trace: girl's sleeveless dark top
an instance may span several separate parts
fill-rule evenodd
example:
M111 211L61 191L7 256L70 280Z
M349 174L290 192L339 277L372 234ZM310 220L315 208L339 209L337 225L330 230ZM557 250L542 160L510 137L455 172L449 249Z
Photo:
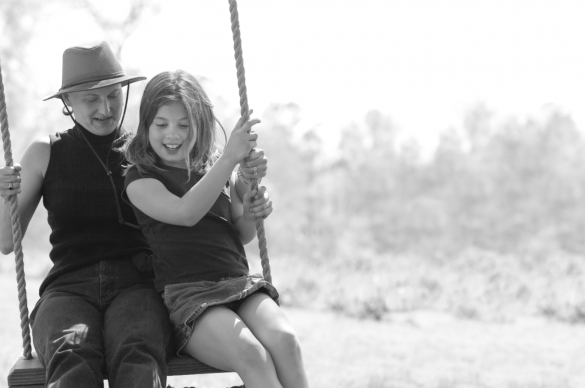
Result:
M153 266L155 277L155 289L160 292L164 290L165 285L185 283L207 280L216 281L225 277L248 275L248 264L245 254L245 250L232 221L230 206L229 185L226 185L209 211L196 225L189 227L167 224L151 218L133 206L138 222L154 253ZM125 182L125 188L136 179L149 178L159 180L172 194L181 197L201 179L202 175L193 172L188 182L187 170L168 166L159 166L165 170L149 169L142 175L134 165L128 170ZM124 200L130 202L124 189L123 196Z
M125 221L137 224L133 211L120 197L124 182L122 164L127 164L121 148L131 134L123 129L106 136L95 135L78 124L71 129L50 136L50 158L42 187L43 203L48 212L48 222L51 228L50 241L52 245L50 257L54 264L40 288L41 295L46 287L55 279L65 273L97 263L102 260L129 259L140 254L150 256L151 252L145 239L140 230L119 224L115 198L116 194ZM82 137L82 132L111 172L116 188L115 194L105 170Z

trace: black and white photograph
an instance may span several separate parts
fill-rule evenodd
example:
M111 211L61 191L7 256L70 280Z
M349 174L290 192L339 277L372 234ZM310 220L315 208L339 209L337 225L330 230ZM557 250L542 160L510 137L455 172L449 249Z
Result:
M573 0L0 0L0 124L4 159L0 173L0 388L585 388L585 1Z

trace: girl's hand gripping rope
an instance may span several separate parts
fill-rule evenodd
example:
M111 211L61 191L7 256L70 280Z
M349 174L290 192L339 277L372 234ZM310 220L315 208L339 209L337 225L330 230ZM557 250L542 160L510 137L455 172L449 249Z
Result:
M258 119L252 119L245 122L241 117L231 134L227 144L224 150L224 155L234 166L241 162L245 158L249 155L251 150L256 146L258 135L252 131L252 127L261 121Z

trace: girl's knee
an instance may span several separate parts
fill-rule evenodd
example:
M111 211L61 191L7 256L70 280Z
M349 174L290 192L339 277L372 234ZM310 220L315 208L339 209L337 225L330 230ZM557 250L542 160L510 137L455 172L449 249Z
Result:
M265 365L272 363L271 356L264 346L253 336L249 336L234 344L235 348L234 357L234 369L238 371L250 369L256 370L265 367Z
M288 327L281 327L268 331L263 337L263 342L270 351L274 353L287 354L297 357L301 354L301 348L300 343L295 331L291 327L287 326Z

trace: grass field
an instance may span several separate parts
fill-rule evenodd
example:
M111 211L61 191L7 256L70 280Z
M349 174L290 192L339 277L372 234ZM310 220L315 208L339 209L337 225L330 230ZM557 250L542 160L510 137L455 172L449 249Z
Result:
M526 318L514 323L485 323L455 318L451 315L428 311L421 311L396 315L391 322L364 321L328 313L297 309L285 309L288 315L295 325L302 341L311 387L379 388L410 387L440 388L461 387L519 388L524 387L579 388L585 385L585 330L580 326L551 322L542 318ZM173 386L224 387L237 382L236 377L214 376L174 379L170 382Z
M446 388L454 387L509 388L531 387L538 388L580 388L585 386L585 329L583 325L566 323L541 316L523 316L507 322L488 322L460 317L450 313L423 309L391 313L382 320L354 318L346 314L284 306L284 309L298 331L302 344L310 382L312 387L383 388L405 387ZM0 309L2 316L0 323L1 348L0 367L0 387L6 387L6 374L20 351L21 345L15 281L13 274L4 272L0 276L2 291L0 295ZM240 383L239 378L234 374L169 378L169 384L175 387L222 388ZM34 277L28 281L30 307L34 304L39 281Z

